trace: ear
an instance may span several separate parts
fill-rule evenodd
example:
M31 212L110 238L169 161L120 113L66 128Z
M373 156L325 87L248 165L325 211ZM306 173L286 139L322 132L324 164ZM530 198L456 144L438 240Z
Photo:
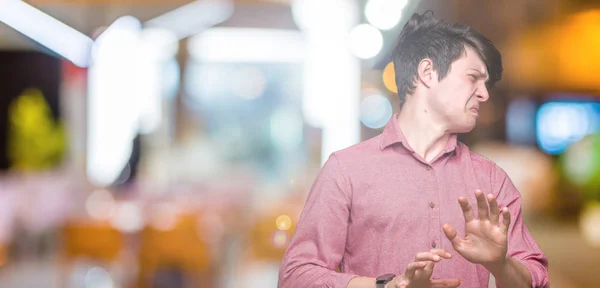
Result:
M432 60L428 58L424 58L426 59L421 60L417 68L418 81L423 84L428 88L438 81L438 78L437 73L434 69Z

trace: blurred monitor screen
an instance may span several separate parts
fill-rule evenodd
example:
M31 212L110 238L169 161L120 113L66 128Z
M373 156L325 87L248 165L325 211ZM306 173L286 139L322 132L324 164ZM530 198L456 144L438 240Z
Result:
M512 145L536 146L536 134L535 127L536 113L539 105L531 98L519 98L511 101L507 107L506 126L506 132L507 142Z
M539 147L545 152L549 154L556 155L565 151L569 145L578 141L587 135L600 132L600 101L595 101L587 99L578 99L574 98L566 100L556 100L545 102L538 108L536 116L536 136Z

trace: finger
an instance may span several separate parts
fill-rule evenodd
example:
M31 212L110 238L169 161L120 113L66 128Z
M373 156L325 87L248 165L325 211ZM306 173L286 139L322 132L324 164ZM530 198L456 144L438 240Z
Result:
M422 269L423 273L417 277L425 279L430 279L433 273L433 269L435 265L435 262L429 261L428 261L427 265ZM417 273L419 273L418 271Z
M412 279L414 277L415 271L421 269L425 267L427 263L426 261L421 261L417 262L413 262L408 265L406 270L405 270L404 274L408 279Z
M442 257L442 258L451 259L452 257L452 255L450 253L443 249L432 249L428 252L436 254Z
M434 253L428 252L420 252L422 253L418 253L415 257L415 261L432 261L437 262L441 260L441 257L438 255Z
M487 194L487 199L489 203L490 209L490 221L492 225L498 225L499 221L500 212L498 203L494 196L491 194Z
M460 205L464 216L466 224L467 223L471 221L475 220L475 216L471 207L471 206L466 198L462 197L459 197L458 201Z
M481 190L477 189L475 192L476 200L477 198L478 213L479 219L484 221L489 220L489 213L487 200L485 196Z
M503 221L501 227L502 230L506 235L508 232L511 221L510 211L509 211L507 207L504 207L501 212L501 213L503 217Z
M436 288L448 288L450 287L455 288L460 286L460 280L458 279L441 279L439 280L431 280L431 286L429 287Z
M458 237L456 229L449 224L444 224L442 228L443 228L444 233L449 240L452 244L455 249L461 244L459 243L463 240L459 237Z

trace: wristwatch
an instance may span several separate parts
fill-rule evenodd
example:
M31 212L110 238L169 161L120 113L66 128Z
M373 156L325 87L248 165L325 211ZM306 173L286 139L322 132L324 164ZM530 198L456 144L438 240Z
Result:
M382 275L376 278L376 288L385 288L385 285L394 279L397 276L394 274L384 274L386 275Z

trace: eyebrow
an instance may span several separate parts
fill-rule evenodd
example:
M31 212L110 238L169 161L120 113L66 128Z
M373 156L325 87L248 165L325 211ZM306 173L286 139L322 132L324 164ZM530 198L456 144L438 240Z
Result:
M480 70L473 68L469 68L469 70L471 70L476 71L479 75L480 77L485 78L486 78L486 83L489 79L489 78L487 74L480 71Z

